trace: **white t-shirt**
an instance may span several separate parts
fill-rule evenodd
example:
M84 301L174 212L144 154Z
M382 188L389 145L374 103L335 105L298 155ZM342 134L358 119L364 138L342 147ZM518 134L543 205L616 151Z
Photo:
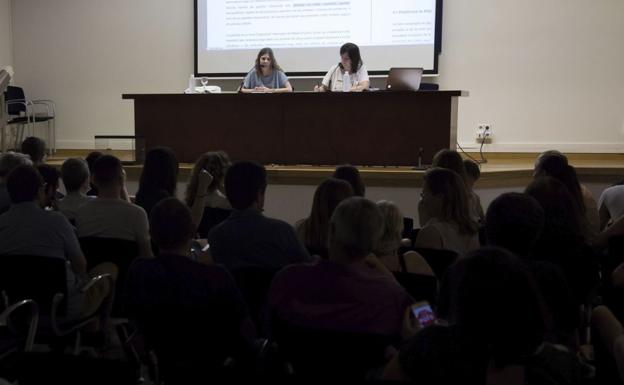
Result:
M334 64L336 65L332 66L323 79L322 84L327 88L333 92L343 92L343 81L342 79L344 71L339 67L339 64ZM362 64L359 69L356 73L349 73L350 78L352 86L357 86L361 82L365 81L369 81L369 77L365 66Z
M615 185L617 186L612 186L604 190L599 199L598 207L602 207L604 205L612 219L615 220L623 216L624 216L624 185Z
M149 228L147 215L143 208L128 202L117 199L96 198L82 205L76 212L76 225L79 238L84 237L90 237L113 238L135 241L140 245L149 240Z

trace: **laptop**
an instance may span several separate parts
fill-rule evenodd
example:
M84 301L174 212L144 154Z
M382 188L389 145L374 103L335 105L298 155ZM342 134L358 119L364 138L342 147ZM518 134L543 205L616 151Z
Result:
M397 91L416 91L419 89L423 72L423 68L390 68L387 79L386 90Z

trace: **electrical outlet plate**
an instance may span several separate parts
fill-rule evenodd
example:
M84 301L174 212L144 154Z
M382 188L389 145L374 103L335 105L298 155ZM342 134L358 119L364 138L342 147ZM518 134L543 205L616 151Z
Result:
M491 140L492 134L492 125L488 123L480 123L477 128L476 135L477 133L477 140L487 139Z

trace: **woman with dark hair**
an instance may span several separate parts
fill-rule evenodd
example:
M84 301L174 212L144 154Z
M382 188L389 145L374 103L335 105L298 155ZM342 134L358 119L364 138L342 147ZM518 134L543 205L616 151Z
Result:
M534 168L534 177L548 176L555 178L564 184L571 194L582 216L584 223L583 233L590 239L599 231L600 225L600 218L598 210L598 206L591 193L587 188L580 183L575 168L570 165L566 156L558 151L554 150L550 150L541 154L537 159Z
M359 48L356 44L350 43L346 43L340 49L340 61L337 65L332 66L323 79L321 85L314 88L314 91L319 92L331 91L336 92L343 92L343 75L348 73L351 85L350 91L358 92L369 89L370 82L367 70L362 61Z
M350 185L345 181L334 178L329 178L322 182L317 188L314 195L311 211L309 217L301 220L295 224L295 230L298 237L307 249L310 255L318 255L323 258L328 259L328 246L329 222L334 211L340 202L349 197L353 196L353 191Z
M569 190L563 183L553 177L539 177L528 186L525 192L539 203L544 212L545 221L544 226L534 248L532 258L551 262L560 267L564 273L574 295L574 299L577 304L585 303L587 296L598 283L598 270L594 256L588 245L584 232L584 219L577 204Z
M365 196L365 186L358 169L351 165L340 165L336 167L336 168L332 176L334 178L340 179L345 181L349 183L353 190L353 195L363 197Z
M148 151L143 167L140 178L138 191L136 195L136 204L142 207L149 216L152 209L159 201L165 198L175 196L179 166L176 156L170 148L164 147L156 147Z
M198 158L192 171L185 195L186 204L190 207L194 206L197 199L203 199L203 213L197 231L202 238L206 237L211 228L220 223L230 215L232 208L224 192L224 183L225 175L231 163L227 154L223 151L213 151L204 153ZM198 185L202 172L209 174L213 178L202 198L198 192Z
M478 224L470 215L468 192L465 183L457 173L451 170L443 168L432 168L425 173L424 184L419 205L419 217L422 228L418 233L414 247L452 250L461 255L479 247L478 230Z
M293 92L293 89L287 77L277 62L271 48L264 48L259 51L256 59L254 68L248 73L244 80L240 91L243 93L252 93L256 92L271 93Z
M91 151L85 159L87 163L89 171L89 175L92 177L95 163L100 157L104 155L101 151ZM90 187L86 194L88 196L98 196L98 191L97 187L93 183L91 179L89 182Z

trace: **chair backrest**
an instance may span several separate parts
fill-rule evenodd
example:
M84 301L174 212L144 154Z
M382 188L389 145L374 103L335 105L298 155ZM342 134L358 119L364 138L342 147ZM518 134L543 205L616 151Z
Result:
M368 372L385 364L385 353L388 346L397 342L394 338L389 336L369 333L356 333L326 330L317 330L295 326L273 317L272 330L280 353L292 366L297 377L308 379L312 378L361 380L365 379Z
M393 274L395 278L399 283L410 295L415 301L427 301L433 306L437 305L438 289L438 279L434 276L421 274L398 272L394 272Z
M20 87L12 86L8 86L5 95L5 102L8 102L20 100L25 100L25 95L23 89ZM9 115L18 115L22 112L26 112L26 106L20 103L12 103L7 106L7 110Z
M58 293L65 294L57 310L57 315L62 316L67 315L67 261L59 258L24 255L0 255L0 291L4 291L11 303L26 299L32 299L38 304L40 313L45 315L50 314L51 310L53 297Z
M458 257L457 253L451 250L438 249L420 248L415 248L414 250L421 254L431 268L438 279L442 279L446 273L449 267L456 261Z
M134 241L112 238L90 237L79 238L80 245L87 262L88 270L104 262L110 262L116 265L118 269L115 296L112 313L116 316L121 315L122 305L122 298L124 294L125 283L128 270L131 264L139 255L139 249L138 244Z

